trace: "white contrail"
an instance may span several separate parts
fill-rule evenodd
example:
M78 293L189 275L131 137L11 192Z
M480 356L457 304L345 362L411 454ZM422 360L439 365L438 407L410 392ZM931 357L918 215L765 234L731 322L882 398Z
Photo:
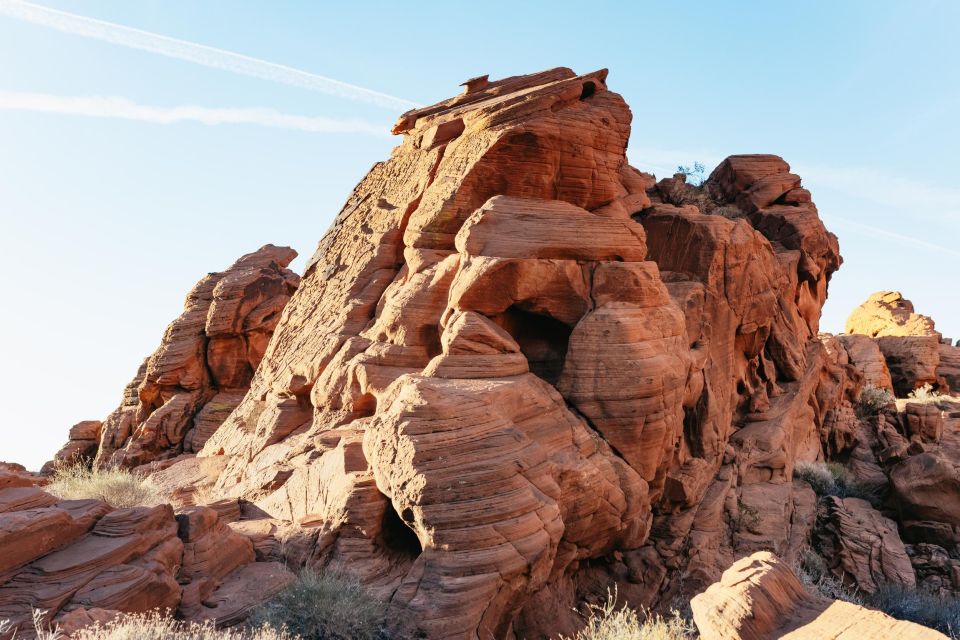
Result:
M114 118L162 124L170 124L182 122L195 122L209 125L230 124L251 124L321 133L360 133L387 136L388 132L386 126L380 126L361 120L343 120L287 114L268 108L211 108L189 105L166 107L143 105L121 97L81 96L65 96L37 93L0 91L0 110L28 111L105 118Z
M875 225L865 224L833 215L829 215L831 222L838 222L843 226L877 237L884 237L911 244L919 248L932 250L956 256L960 256L960 250L952 248L911 236L892 231Z
M244 55L104 21L65 12L19 0L0 0L0 14L69 33L79 35L231 72L321 92L386 108L406 110L421 106L411 101L283 65L273 63Z

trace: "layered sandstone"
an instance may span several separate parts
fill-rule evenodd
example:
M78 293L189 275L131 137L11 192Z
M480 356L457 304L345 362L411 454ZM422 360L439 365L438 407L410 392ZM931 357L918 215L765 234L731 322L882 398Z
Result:
M831 276L842 264L837 239L824 226L803 181L776 155L739 155L726 158L699 187L680 174L659 180L628 165L625 155L632 117L628 106L606 86L606 70L582 75L562 68L496 81L474 78L460 96L402 115L394 129L403 142L361 181L308 262L301 282L285 268L293 252L267 247L197 285L184 311L128 388L123 405L102 424L97 463L144 466L179 505L207 502L177 515L183 554L181 615L239 622L257 597L257 584L280 586L290 577L279 566L346 569L389 604L398 623L413 624L428 638L536 638L573 633L582 623L575 606L604 596L612 583L633 607L668 607L709 587L738 558L769 550L793 564L805 553L819 553L832 575L867 593L884 583L936 585L948 593L960 524L959 419L910 404L866 416L857 402L864 384L905 392L928 381L927 343L943 351L936 335L903 335L927 326L900 297L873 300L870 313L903 328L886 335L864 319L861 335L821 336L818 323ZM821 495L793 474L798 463L838 462L872 500ZM791 591L793 606L811 610L824 603ZM217 540L230 558L195 558ZM77 437L61 457L84 447ZM888 624L856 611L866 624Z
M187 297L182 314L169 325L157 350L144 361L135 377L125 389L122 404L101 423L93 421L82 422L71 429L69 441L55 457L54 463L96 459L96 465L134 467L173 456L184 451L197 451L242 398L260 361L284 307L299 284L299 277L286 267L297 254L292 249L268 245L242 257L225 271L208 274L196 284Z
M855 341L861 351L868 349L870 338L877 344L884 356L894 389L899 396L904 396L925 385L930 385L944 393L960 390L960 348L943 339L931 317L916 313L912 303L899 292L886 291L873 294L850 314L846 324L847 336L842 337L849 349ZM884 375L873 367L871 377L882 383Z
M603 590L622 573L630 575L624 594L638 605L670 600L683 584L707 586L737 554L772 544L781 552L798 552L815 520L815 496L790 480L795 459L820 459L823 431L848 420L860 377L839 350L832 353L816 336L830 276L841 264L835 236L825 230L801 181L777 156L733 156L720 165L701 189L629 168L624 156L632 116L620 96L606 89L606 71L579 76L558 68L529 76L471 83L461 96L402 116L395 129L404 142L359 184L311 260L243 400L205 445L198 460L223 459L212 493L242 499L270 517L294 525L286 546L298 564L347 566L432 638L542 636L575 629L580 620L568 609L578 591Z
M294 575L277 562L255 562L252 542L245 535L232 531L215 510L200 506L175 515L170 505L116 509L99 500L62 500L35 486L0 488L0 619L11 622L2 639L33 637L32 612L43 611L43 623L67 632L98 622L104 623L119 614L168 610L187 620L217 619L218 624L237 624L250 609L290 582Z
M809 592L787 565L768 552L759 552L735 562L723 575L721 580L693 599L691 604L701 640L856 640L866 638L874 640L894 640L905 638L920 640L945 640L948 636L913 623L896 620L880 612L841 600L831 600Z

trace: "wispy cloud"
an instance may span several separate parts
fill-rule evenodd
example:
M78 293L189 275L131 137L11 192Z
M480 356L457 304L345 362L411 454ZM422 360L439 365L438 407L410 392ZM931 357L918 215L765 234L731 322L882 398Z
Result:
M171 124L183 122L194 122L209 125L232 124L250 124L319 133L359 133L377 135L388 135L387 128L361 120L344 120L288 114L267 108L211 108L189 105L167 107L143 105L121 97L87 96L65 96L37 93L0 91L0 110L12 110L51 113L102 118L114 118L161 124Z
M960 189L941 184L914 180L867 168L849 167L836 167L798 164L794 170L807 181L819 187L833 189L851 197L886 207L910 211L912 216L943 220L945 217L960 221Z
M0 0L0 14L65 32L170 57L221 70L321 92L390 109L406 110L419 106L415 102L298 69L240 54L92 18L65 12L19 0Z

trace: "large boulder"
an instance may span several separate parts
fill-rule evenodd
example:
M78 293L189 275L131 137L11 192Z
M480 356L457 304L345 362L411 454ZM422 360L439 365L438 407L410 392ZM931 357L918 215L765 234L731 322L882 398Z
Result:
M897 620L883 613L844 601L829 599L807 590L788 565L769 552L758 552L736 562L724 572L720 580L690 602L701 640L820 640L824 638L835 640L894 640L905 638L920 640L945 640L947 636L928 628L909 622Z
M850 314L846 322L845 330L847 334L863 334L871 337L894 336L936 336L939 342L940 335L935 329L935 322L929 317L915 312L913 304L897 291L881 291L873 294Z
M170 505L116 509L99 500L62 500L34 486L0 488L0 620L10 620L10 627L0 633L0 640L32 637L34 610L43 611L43 624L60 627L65 634L96 623L104 624L120 614L170 610L185 619L198 621L215 620L221 626L241 623L251 610L295 579L293 572L274 562L256 562L252 541L245 535L233 531L215 509L195 506L176 515Z
M934 322L930 317L916 313L912 303L899 292L886 291L873 294L850 314L846 323L846 332L853 335L843 338L856 353L864 353L867 349L860 335L876 339L886 361L895 392L902 397L923 385L939 383L938 368L940 363L941 335L936 331ZM871 362L872 358L859 357L864 370L871 377L882 379L882 375Z

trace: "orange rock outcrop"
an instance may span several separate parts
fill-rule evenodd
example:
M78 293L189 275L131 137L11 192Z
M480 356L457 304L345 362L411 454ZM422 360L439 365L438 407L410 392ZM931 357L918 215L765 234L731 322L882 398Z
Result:
M286 268L293 251L268 246L201 282L125 394L124 403L102 423L95 453L89 447L91 427L78 428L58 459L84 458L146 470L177 504L183 585L175 603L187 618L240 621L248 610L258 582L280 586L287 577L274 560L294 568L345 568L392 608L391 619L432 639L544 637L573 633L583 623L574 606L605 594L612 583L633 607L664 607L707 589L737 559L767 550L792 563L811 550L824 558L830 573L867 592L885 582L960 590L948 551L959 541L958 418L893 404L867 416L858 401L864 384L903 392L948 376L936 373L943 344L925 323L901 297L880 296L865 314L901 328L885 335L874 319L857 324L867 335L821 336L818 324L831 276L842 265L837 238L824 227L809 192L783 159L773 155L731 155L699 186L680 174L659 180L630 166L624 157L633 118L622 97L607 88L605 70L582 75L560 68L501 80L473 79L460 96L404 114L393 129L403 142L356 186L299 279ZM799 463L841 462L853 481L876 492L875 500L819 495L793 472ZM812 610L823 603L794 589L785 603ZM201 558L215 539L231 550L226 557ZM92 620L102 603L82 601Z
M840 600L830 600L808 590L786 564L768 552L759 552L735 562L722 576L720 580L690 602L701 640L857 640L867 638L874 640L897 640L903 638L919 640L945 640L948 636L914 623L896 620L878 611Z

